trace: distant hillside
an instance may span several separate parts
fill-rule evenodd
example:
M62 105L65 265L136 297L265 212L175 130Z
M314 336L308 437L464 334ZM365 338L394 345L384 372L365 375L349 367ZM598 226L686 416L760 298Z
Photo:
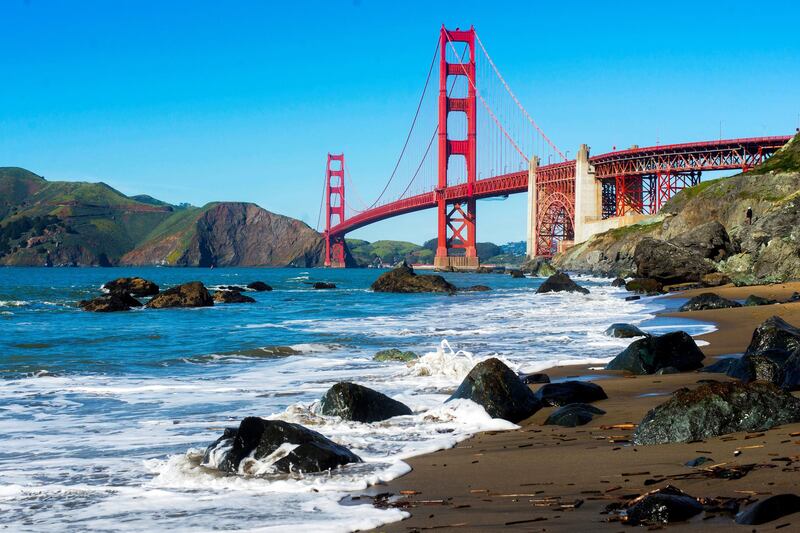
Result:
M346 243L352 256L359 265L364 266L379 263L392 265L404 260L410 263L432 264L434 254L421 246L409 242L401 241L382 240L371 243L367 241L355 239L346 239Z
M218 203L199 208L185 205L175 206L146 195L129 197L103 183L49 181L23 168L0 168L0 265L54 265L103 266L123 264L164 264L194 266L223 265L227 266L244 265L282 266L292 264L303 266L317 265L320 260L322 237L300 221L271 213L253 204L241 203Z

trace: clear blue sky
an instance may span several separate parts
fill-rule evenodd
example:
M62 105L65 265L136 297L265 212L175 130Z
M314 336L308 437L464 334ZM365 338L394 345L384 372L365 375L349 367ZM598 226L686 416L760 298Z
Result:
M102 180L128 194L147 193L168 201L201 204L214 200L251 200L268 209L316 224L326 152L345 151L352 174L365 198L377 193L391 170L415 107L440 26L474 26L523 104L561 148L574 154L579 143L588 143L595 154L619 147L717 138L721 126L724 137L792 133L800 116L800 3L776 0L765 7L748 2L379 2L374 0L313 2L125 1L0 1L0 166L22 166L51 179ZM521 194L506 201L479 202L479 240L507 241L524 239L525 197ZM431 210L358 230L352 237L404 239L419 242L435 235L435 215Z

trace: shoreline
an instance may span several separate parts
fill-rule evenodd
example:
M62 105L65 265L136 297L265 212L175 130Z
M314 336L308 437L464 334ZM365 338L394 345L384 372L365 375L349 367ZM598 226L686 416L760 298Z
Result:
M693 372L663 375L623 376L620 372L594 369L594 365L557 366L543 371L553 380L591 375L604 377L597 380L610 398L594 404L608 413L583 426L571 428L542 425L553 408L544 408L525 421L516 430L478 433L452 448L404 460L412 467L410 473L359 494L394 493L394 505L410 513L410 518L379 527L375 531L400 532L429 530L460 531L522 530L529 531L617 531L625 527L602 513L608 504L671 484L695 497L757 499L766 495L797 491L799 484L792 464L775 461L800 454L800 424L790 424L752 435L735 433L696 443L632 447L628 441L633 425L639 423L648 410L664 402L677 388L697 386L698 380L736 381L723 374ZM716 325L713 331L698 336L707 366L722 356L743 353L757 325L775 314L790 323L800 325L800 302L784 304L703 311L680 312L670 309L658 313L655 319L666 317L695 320ZM784 300L800 288L800 281L773 285L700 289L667 295L666 299L687 298L710 291L730 299L745 299L749 294ZM739 479L712 478L701 468L688 468L684 463L702 455L713 458L714 464L739 465L756 464L755 468ZM682 530L725 529L736 527L730 516L720 515L704 519L702 514L692 520L671 526ZM756 527L749 526L751 531L772 530L779 525L800 528L800 513Z

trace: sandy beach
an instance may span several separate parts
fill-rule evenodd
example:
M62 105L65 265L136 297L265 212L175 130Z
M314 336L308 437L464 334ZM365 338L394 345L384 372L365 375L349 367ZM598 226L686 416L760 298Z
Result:
M704 498L751 500L800 489L800 424L785 425L762 433L725 435L702 442L634 447L629 441L632 431L648 410L667 400L672 392L682 387L694 387L702 380L730 381L726 375L696 372L632 377L584 366L568 366L544 371L552 378L589 376L605 390L609 398L594 404L608 413L581 427L569 428L541 425L554 408L545 408L521 423L519 430L479 434L454 448L411 459L412 472L384 486L373 487L369 494L390 493L401 496L396 503L413 515L407 520L381 527L379 531L420 531L431 530L478 531L508 530L531 531L619 531L628 528L604 512L607 506L670 484L695 497ZM719 356L744 352L755 328L767 318L776 314L790 323L800 324L800 303L762 306L668 314L716 323L718 330L698 338L710 343L702 348L708 365ZM800 513L760 526L737 526L728 514L703 513L688 522L667 526L673 530L734 529L753 531L800 531ZM800 282L755 287L724 287L683 292L669 297L687 298L703 292L714 292L727 298L744 299L750 294L782 300L800 289ZM699 468L686 467L684 463L703 455L714 460Z

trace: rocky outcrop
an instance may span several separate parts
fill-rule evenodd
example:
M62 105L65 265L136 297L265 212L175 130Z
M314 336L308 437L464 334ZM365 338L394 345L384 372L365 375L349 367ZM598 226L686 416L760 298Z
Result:
M214 302L221 303L254 303L257 301L249 296L245 295L238 291L230 290L217 290L213 295Z
M728 275L718 272L712 272L714 273L707 274L701 277L701 284L705 287L717 287L731 283L731 280Z
M157 295L159 291L158 285L151 281L138 277L126 277L107 282L102 287L110 293L115 293L120 292L129 294L135 297L144 297Z
M459 399L468 399L482 406L492 418L501 418L515 423L531 416L542 407L541 403L527 386L522 383L518 376L497 358L491 358L477 364L469 373L457 389L448 400Z
M412 268L406 264L402 264L394 269L379 276L377 280L372 284L371 289L376 292L407 293L421 293L428 292L453 294L457 291L456 287L439 275L417 275Z
M721 261L733 255L738 252L737 248L730 238L724 226L718 221L712 221L700 225L676 236L669 241L671 243L687 250L698 256L715 261Z
M590 382L574 381L568 381L559 383L551 383L544 385L536 392L535 396L543 405L550 406L563 406L576 403L590 403L596 401L607 399L607 395L599 385Z
M689 371L701 368L704 356L692 338L686 332L678 331L659 336L649 336L635 341L606 365L606 369L613 370L621 370L639 375L653 374L664 368L672 367L682 372Z
M744 303L744 306L756 306L769 305L778 304L777 300L762 297L755 295L751 295L747 297Z
M155 309L164 308L176 308L199 307L214 306L214 301L202 282L194 281L170 288L160 293L147 303L146 307Z
M343 419L366 423L381 421L397 416L412 415L411 409L404 404L370 388L347 382L341 382L332 386L321 399L320 410L321 414L328 416L337 416Z
M589 290L580 286L571 279L567 274L559 272L546 279L537 289L536 293L561 292L578 292L584 294L588 294Z
M681 312L729 308L742 307L738 302L721 297L714 293L708 292L693 297L679 308Z
M627 291L643 294L657 294L661 292L663 288L663 284L657 280L649 278L634 278L626 283L625 287Z
M750 355L764 353L772 351L783 351L789 353L794 352L800 345L800 329L793 326L777 316L773 316L764 321L753 333L751 341L746 350L745 355Z
M697 441L720 435L743 431L764 431L777 425L800 422L800 399L770 384L760 383L745 384L733 382L715 382L702 385L693 390L683 389L676 392L671 399L648 412L633 435L633 444L640 445Z
M614 323L605 330L604 334L611 337L620 338L631 338L648 336L648 334L636 326L631 324L621 323Z
M511 277L515 279L520 279L525 278L524 272L521 270L516 269L512 269L508 271L508 272Z
M388 362L392 361L405 362L409 362L418 358L418 356L415 352L409 351L404 351L394 348L391 349L381 350L374 355L373 360L381 362Z
M673 284L685 282L699 281L701 277L716 270L713 264L702 256L686 248L661 240L649 238L644 238L636 246L633 257L638 277L654 279L664 284Z
M726 374L741 380L746 383L757 381L769 382L787 390L797 390L800 386L800 330L775 316L768 319L755 330L751 342L742 358L734 362Z
M522 272L530 274L535 277L542 277L546 278L554 274L558 271L552 266L548 260L541 258L535 258L527 261L521 268Z
M255 281L248 284L247 288L252 290L258 292L272 291L273 289L271 286L262 281Z
M248 417L241 422L238 428L227 428L221 438L208 447L204 455L203 464L228 473L255 474L263 474L275 472L286 473L310 473L331 470L347 464L362 462L359 457L343 446L336 444L319 433L299 425L278 420L267 420L256 417ZM256 463L268 458L270 463L265 465Z
M543 425L555 425L563 427L575 427L584 425L592 421L596 416L605 414L605 411L586 403L572 403L559 408L549 415Z
M85 311L98 312L109 312L128 311L134 307L142 307L141 303L127 293L123 292L113 292L115 293L106 294L96 298L88 300L83 300L78 302L78 306Z

